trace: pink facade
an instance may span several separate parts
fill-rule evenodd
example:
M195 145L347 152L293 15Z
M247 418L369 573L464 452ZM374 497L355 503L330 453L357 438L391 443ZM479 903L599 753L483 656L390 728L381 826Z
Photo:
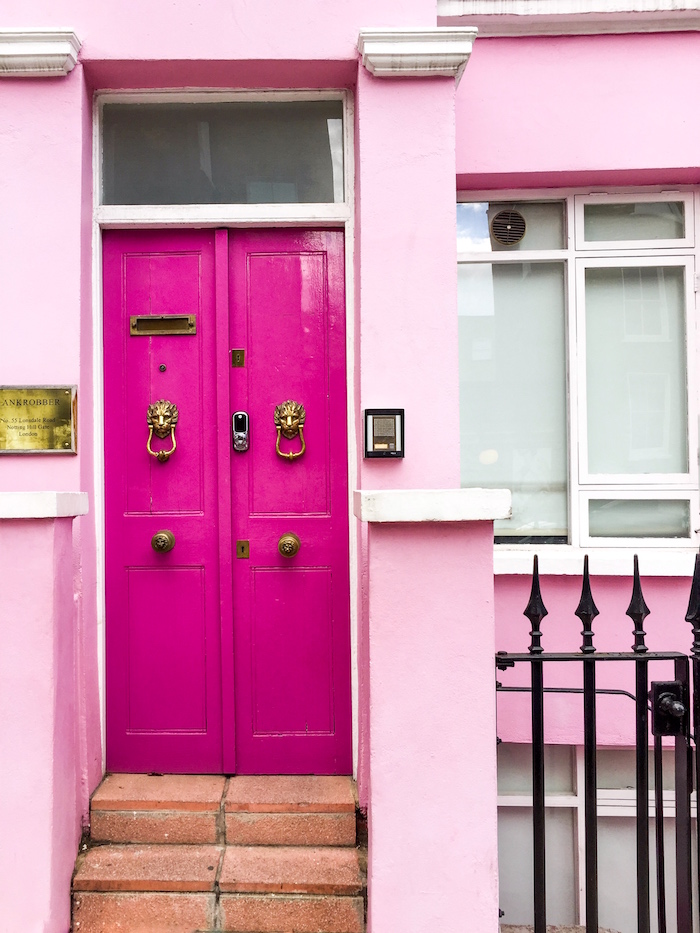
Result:
M259 227L327 230L343 268L347 341L334 356L338 389L327 420L349 452L337 448L323 468L339 477L341 520L334 529L338 560L349 639L339 647L345 756L336 771L353 771L369 822L369 929L374 933L496 931L498 916L494 651L526 648L529 550L516 571L494 573L493 520L505 517L504 498L467 498L460 490L459 384L454 192L485 192L482 199L507 200L511 189L578 189L694 185L700 177L699 127L693 118L698 32L476 38L472 55L463 36L461 82L455 86L455 66L411 65L411 51L397 44L389 74L372 73L372 53L357 55L360 33L380 27L425 31L418 45L440 36L434 1L424 0L349 0L328 5L302 0L281 5L217 0L195 10L185 2L130 3L26 0L6 8L0 27L0 56L12 31L69 27L82 43L76 66L65 75L0 78L4 130L0 150L4 309L0 359L3 385L78 385L78 455L0 456L1 494L28 494L0 504L0 542L4 579L0 594L1 895L3 930L68 933L70 877L90 797L114 751L104 733L105 671L122 668L105 631L105 578L110 579L115 541L105 540L105 483L115 482L124 418L112 389L104 396L103 373L123 389L108 328L103 362L103 312L110 315L109 254L103 268L103 230L119 226L115 241L149 228L197 228L233 267L221 230ZM193 211L108 215L99 200L99 93L175 90L185 95L206 89L343 92L346 136L345 208L291 212ZM645 575L650 648L687 649L688 554ZM573 650L579 645L578 578L544 568L547 649ZM595 573L601 648L629 649L629 570ZM381 406L405 409L405 458L364 460L363 410ZM551 743L580 744L576 704L552 704L547 737ZM32 493L85 491L90 509L65 505L39 514ZM529 724L513 706L504 706L498 732L505 741L529 742ZM600 743L623 746L632 742L611 706L600 717ZM21 874L27 838L46 860L33 868L36 895L28 905ZM228 357L205 374L212 397L229 389ZM205 454L210 458L229 456L225 426ZM351 506L353 492L377 491L378 513L361 497ZM439 29L471 25L468 18L440 19ZM281 481L263 465L259 472L274 492ZM200 770L234 770L216 756ZM453 496L450 515L441 510L439 492ZM309 422L308 443L328 443ZM261 354L281 353L270 333ZM223 704L224 731L238 713ZM382 493L406 493L395 508ZM231 573L231 559L222 558L217 571ZM231 656L220 687L234 676ZM318 492L311 479L300 497ZM311 503L314 516L331 510ZM322 351L312 346L306 366Z

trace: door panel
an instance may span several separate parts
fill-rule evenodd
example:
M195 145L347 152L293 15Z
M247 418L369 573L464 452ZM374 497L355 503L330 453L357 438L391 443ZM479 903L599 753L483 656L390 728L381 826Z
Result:
M216 423L214 350L215 346L214 255L211 232L146 232L108 231L104 236L107 655L107 765L110 770L153 771L220 771L222 767L220 630L217 516ZM161 398L179 407L175 453L163 463L147 453L147 407ZM131 315L196 314L196 335L130 336ZM151 545L152 536L165 528L175 533L174 550L156 554ZM156 451L170 448L170 438L154 439L151 446Z
M251 231L233 236L230 246L231 346L246 348L246 367L231 370L231 405L250 413L250 450L232 455L233 537L249 541L249 558L233 562L237 754L238 770L251 773L347 773L351 771L346 400L343 262L343 235L337 231ZM304 426L305 454L291 461L276 454L275 407L289 399L304 404L307 417ZM291 531L301 539L299 554L289 559L278 552L279 537ZM301 449L299 437L279 442L282 453Z
M109 231L104 236L107 655L107 761L109 770L180 772L299 773L349 773L351 769L347 463L343 237L340 231ZM147 407L162 398L179 408L175 452L163 463L147 453ZM276 454L275 406L290 398L305 405L304 455L291 461ZM131 336L131 316L196 315L196 334ZM246 452L232 452L231 414L238 409L250 413L250 446ZM280 555L278 539L288 531L299 535L302 548L293 559ZM166 528L175 534L175 548L160 554L151 547L152 535ZM235 539L249 541L249 558L236 560ZM230 349L245 349L245 366L231 367ZM300 439L280 438L281 452L300 450ZM152 437L154 451L170 449L172 439Z

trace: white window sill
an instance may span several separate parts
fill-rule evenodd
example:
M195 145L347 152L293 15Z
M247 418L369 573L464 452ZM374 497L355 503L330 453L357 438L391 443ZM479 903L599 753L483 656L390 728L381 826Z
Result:
M583 548L567 545L494 545L494 571L496 575L527 575L532 573L534 554L539 556L539 571L541 575L582 575L584 555L589 555L589 567L591 575L631 576L633 572L633 555L638 553L640 574L646 576L692 577L697 550L692 547L664 548L635 547L623 548L607 548L599 547Z

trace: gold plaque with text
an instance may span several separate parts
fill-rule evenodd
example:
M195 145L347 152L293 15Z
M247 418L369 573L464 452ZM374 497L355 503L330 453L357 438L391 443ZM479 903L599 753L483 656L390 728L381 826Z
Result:
M0 453L76 453L77 388L73 386L0 386Z

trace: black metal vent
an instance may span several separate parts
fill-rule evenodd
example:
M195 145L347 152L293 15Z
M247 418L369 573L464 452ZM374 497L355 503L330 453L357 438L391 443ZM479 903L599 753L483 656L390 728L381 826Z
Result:
M501 245L506 246L513 246L519 243L525 235L526 229L526 222L521 212L511 209L501 211L492 218L491 225L491 234L494 240Z

